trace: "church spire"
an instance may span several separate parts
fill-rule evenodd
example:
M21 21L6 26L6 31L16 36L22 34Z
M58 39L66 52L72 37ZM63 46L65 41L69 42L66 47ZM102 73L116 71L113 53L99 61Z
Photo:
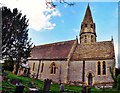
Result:
M96 35L97 37L96 33L95 28L95 23L93 21L92 15L89 4L88 4L85 15L83 21L81 25L80 36L80 43L89 43L96 42Z
M85 23L89 23L87 22L92 23L93 23L92 15L91 12L89 4L88 4L84 18L83 22Z

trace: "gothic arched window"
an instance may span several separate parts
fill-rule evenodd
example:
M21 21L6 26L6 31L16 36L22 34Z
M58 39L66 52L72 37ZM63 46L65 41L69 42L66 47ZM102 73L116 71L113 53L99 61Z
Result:
M106 63L107 62L103 61L102 67L103 73L102 71L103 75L106 75Z
M54 62L50 65L50 74L56 74L56 68L57 68Z
M85 24L85 27L87 27L87 24Z
M100 62L98 62L97 67L97 75L101 75L101 66Z

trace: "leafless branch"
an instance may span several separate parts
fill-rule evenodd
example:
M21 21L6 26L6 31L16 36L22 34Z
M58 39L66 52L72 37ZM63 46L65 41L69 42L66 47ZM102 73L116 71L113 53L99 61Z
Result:
M46 4L47 8L52 8L50 9L55 8L56 8L57 5L51 0L46 0ZM62 4L65 4L69 6L71 6L75 5L75 3L71 3L67 2L64 0L60 0L58 1Z

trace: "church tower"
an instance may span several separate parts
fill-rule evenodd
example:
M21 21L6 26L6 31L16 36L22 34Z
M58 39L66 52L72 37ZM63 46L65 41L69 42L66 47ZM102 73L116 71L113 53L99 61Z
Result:
M85 14L84 19L81 25L81 28L79 36L80 36L80 43L89 43L96 42L96 37L97 37L95 29L95 23L93 21L91 11L88 3L87 9Z

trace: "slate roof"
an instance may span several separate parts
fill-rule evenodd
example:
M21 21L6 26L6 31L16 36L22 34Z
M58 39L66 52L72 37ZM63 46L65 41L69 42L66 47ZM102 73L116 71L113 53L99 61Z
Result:
M93 59L91 60L100 59L105 59L103 60L108 59L113 59L115 57L114 52L114 46L112 41L104 41L102 42L98 42L87 44L78 44L75 50L71 59L72 60L76 61L83 60L90 60Z
M41 45L33 47L32 51L31 52L31 57L28 59L66 59L73 45L75 40L72 40L68 41L60 42L49 44Z
M75 51L73 52L71 60L77 61L84 60L93 60L97 59L97 60L101 59L105 60L106 59L114 59L115 56L114 51L114 45L112 41L102 41L104 42L99 42L83 44L77 44ZM38 59L42 60L46 59L50 60L53 59L57 59L61 60L63 59L67 59L68 55L69 54L72 47L75 41L76 40L69 40L71 41L67 41L54 43L42 45L37 46L33 47L32 51L31 52L31 57L28 59Z

